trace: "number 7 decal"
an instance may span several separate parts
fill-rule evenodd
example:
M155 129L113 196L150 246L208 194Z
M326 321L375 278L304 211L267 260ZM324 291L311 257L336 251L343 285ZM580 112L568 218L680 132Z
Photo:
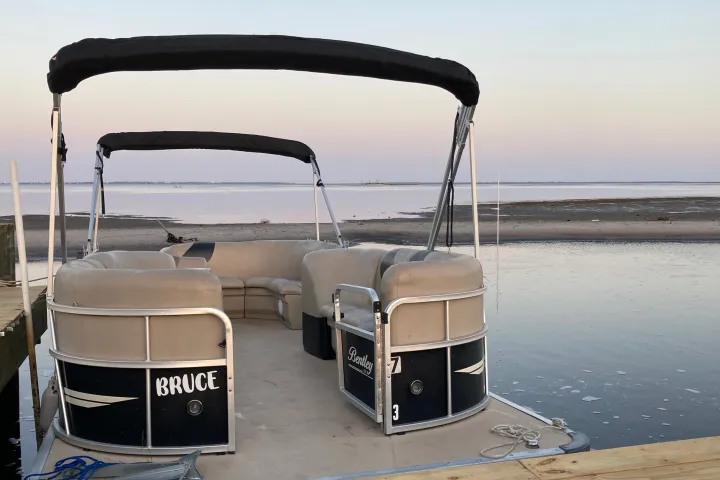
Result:
M398 357L391 357L391 374L401 373L401 357L397 356Z

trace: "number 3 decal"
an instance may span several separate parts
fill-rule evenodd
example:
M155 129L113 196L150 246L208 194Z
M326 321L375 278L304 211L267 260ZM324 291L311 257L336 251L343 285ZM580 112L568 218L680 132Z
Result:
M394 404L393 407L393 414L392 419L394 420L398 420L399 418L399 408L397 404Z

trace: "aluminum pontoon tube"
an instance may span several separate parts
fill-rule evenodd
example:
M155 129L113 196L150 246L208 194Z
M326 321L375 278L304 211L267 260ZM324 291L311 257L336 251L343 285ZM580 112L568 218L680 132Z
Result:
M462 106L457 119L458 125L455 156L454 160L451 151L442 184L435 213L431 232L426 249L429 250L434 250L442 219L442 215L446 205L447 199L447 187L449 182L454 180L457 173L458 167L464 148L466 139L468 135L468 128L469 122L472 118L475 110L475 106L469 107Z
M321 177L319 169L317 165L314 157L311 157L311 164L314 172L317 178L316 185L320 187L322 195L323 195L329 215L330 215L332 224L335 231L338 242L341 247L345 247L346 246L344 242L338 225L331 206Z
M52 298L53 292L54 256L55 232L55 212L56 206L57 184L58 146L60 136L62 132L60 123L61 103L61 94L53 94L53 101L52 123L51 156L50 200L49 211L48 248L48 262L47 287L46 294L48 298Z

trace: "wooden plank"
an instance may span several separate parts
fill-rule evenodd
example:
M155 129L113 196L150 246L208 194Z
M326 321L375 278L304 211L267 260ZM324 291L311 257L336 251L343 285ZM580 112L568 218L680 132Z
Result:
M577 480L676 480L680 479L685 480L715 480L720 479L720 460L711 460L711 461L688 463L663 466L637 470L628 470L620 472L594 474L589 476L577 477L573 477Z
M21 287L0 287L0 390L6 385L27 357L28 353L26 337L26 328L23 312L22 291ZM36 344L40 342L41 337L47 329L47 311L44 285L37 287L30 287L34 333Z
M16 254L15 250L15 231L14 224L2 223L0 226L0 288L4 282L11 282L15 281L15 258Z
M0 332L5 331L8 326L13 326L20 321L23 311L22 288L18 287L0 287ZM29 288L31 303L45 290L46 286L35 286Z
M517 461L507 461L507 462L487 463L485 464L443 468L372 477L377 480L491 480L538 480L538 477L529 471Z
M604 450L597 450L578 454L562 455L544 458L519 460L524 466L542 480L555 480L581 477L594 474L618 472L629 470L642 470L666 465L681 464L716 460L720 460L720 436L704 438L626 447ZM638 475L637 479L646 478Z

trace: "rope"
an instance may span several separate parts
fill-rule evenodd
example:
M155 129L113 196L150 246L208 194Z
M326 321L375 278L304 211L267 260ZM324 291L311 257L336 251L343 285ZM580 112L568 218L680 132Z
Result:
M20 280L9 281L7 280L0 280L0 286L4 286L17 287L15 286L21 285L22 281ZM47 279L47 276L43 277L41 277L29 280L28 283Z
M521 425L510 425L500 424L492 427L491 432L498 434L504 437L514 439L514 441L508 443L500 444L481 450L480 455L488 458L497 459L501 459L511 454L520 442L539 442L542 429L550 429L564 431L567 426L566 422L562 419L558 418L552 418L552 425L547 425L533 429L528 428ZM509 447L502 455L491 455L484 453L503 447Z
M107 463L88 456L70 456L55 463L55 468L53 471L39 474L31 474L24 477L23 480L37 479L44 480L62 479L63 480L86 480L91 479L97 470L104 467L118 464L116 463Z

